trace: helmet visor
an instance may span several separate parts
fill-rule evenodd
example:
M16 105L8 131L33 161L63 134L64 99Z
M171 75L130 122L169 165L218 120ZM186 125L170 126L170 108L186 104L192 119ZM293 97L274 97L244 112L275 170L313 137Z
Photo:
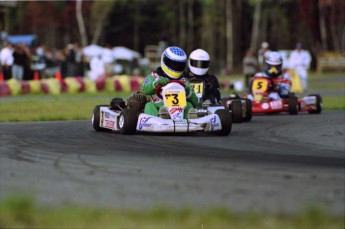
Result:
M196 60L192 60L191 58L190 63L190 65L193 67L200 68L204 68L204 69L209 67L209 65L210 61Z
M176 61L172 60L165 56L164 55L163 60L164 64L170 69L177 72L180 72L184 70L186 66L186 62L184 61Z

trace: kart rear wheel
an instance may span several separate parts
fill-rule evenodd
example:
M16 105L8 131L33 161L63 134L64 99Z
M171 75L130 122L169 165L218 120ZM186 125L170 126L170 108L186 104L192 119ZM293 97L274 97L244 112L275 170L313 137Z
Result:
M249 99L244 99L246 103L246 115L244 119L242 120L246 122L247 122L251 121L252 117L252 101Z
M215 115L216 113L219 117L221 122L222 128L222 130L218 132L217 131L217 135L224 136L226 136L230 134L232 127L232 117L229 111L225 109L218 109L220 110L216 110Z
M311 110L307 112L310 114L320 114L322 111L322 99L320 95L318 94L312 94L307 96L315 96L316 98L316 107L317 109L315 110Z
M131 135L135 133L136 131L137 120L138 118L137 111L134 109L123 109L121 113L118 120L118 126L119 132L125 135Z
M297 98L294 93L291 93L288 99L288 111L290 115L297 115L298 113L298 102Z
M94 108L92 118L92 124L93 128L97 131L112 131L109 129L105 129L107 128L100 127L100 107L108 107L108 105L96 105Z
M232 119L234 123L241 123L243 120L243 116L242 101L239 99L235 99L234 101L233 99L230 105L232 113Z

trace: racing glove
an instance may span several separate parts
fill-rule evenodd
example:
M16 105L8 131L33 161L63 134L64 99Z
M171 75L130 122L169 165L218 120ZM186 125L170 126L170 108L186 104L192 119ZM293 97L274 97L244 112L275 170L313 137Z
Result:
M155 86L160 85L164 86L169 83L169 79L167 78L161 77L161 78L154 82L154 86L157 87Z
M186 95L189 95L191 90L191 88L187 86L185 89Z

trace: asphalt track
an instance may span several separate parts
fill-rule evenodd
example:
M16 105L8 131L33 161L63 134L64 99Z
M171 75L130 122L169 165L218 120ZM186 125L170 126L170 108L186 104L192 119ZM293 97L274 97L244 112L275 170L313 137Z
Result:
M325 111L319 115L310 115L304 112L294 116L285 114L262 116L254 116L250 123L234 124L230 136L220 137L201 134L174 136L170 135L144 134L125 136L115 133L96 132L91 128L91 121L0 123L0 200L16 192L34 196L40 206L50 206L72 204L77 205L103 207L113 207L119 209L144 209L159 206L205 208L216 206L228 208L235 211L295 213L312 206L322 207L337 215L344 215L345 111Z

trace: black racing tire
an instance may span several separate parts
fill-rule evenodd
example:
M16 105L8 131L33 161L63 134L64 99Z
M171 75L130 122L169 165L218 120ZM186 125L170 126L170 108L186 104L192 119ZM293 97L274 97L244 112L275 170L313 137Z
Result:
M244 122L248 122L251 121L252 117L252 101L249 99L244 99L246 103L246 114L244 119L243 120Z
M232 117L232 121L235 123L241 123L243 120L243 114L242 103L241 99L234 99L231 103L230 105L231 109Z
M135 133L136 132L136 128L138 117L138 115L137 110L133 109L123 109L121 113L118 120L118 128L120 133L124 135L131 135Z
M297 115L298 113L298 100L294 93L291 93L288 99L288 111L290 115Z
M317 109L315 110L308 111L309 114L320 114L322 111L322 97L318 94L312 94L307 96L316 96L316 103Z
M92 124L93 128L97 131L109 132L112 130L104 128L99 126L100 122L100 107L108 107L108 105L97 105L94 107L92 119Z
M221 122L222 128L222 130L218 132L216 132L217 135L222 136L226 136L230 134L232 127L232 117L229 111L225 109L218 109L220 110L216 110L215 115L216 113L219 117Z

